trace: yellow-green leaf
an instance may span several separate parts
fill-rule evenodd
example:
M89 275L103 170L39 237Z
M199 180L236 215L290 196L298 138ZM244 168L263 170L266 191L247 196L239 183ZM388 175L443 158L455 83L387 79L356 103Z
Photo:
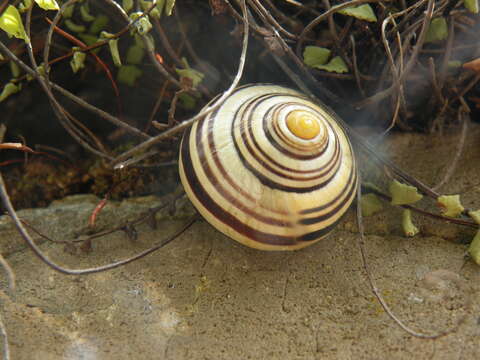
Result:
M165 8L165 12L167 16L170 16L172 14L174 6L175 6L175 0L166 0Z
M176 72L183 78L187 78L191 80L192 81L192 85L194 88L203 80L204 76L204 74L190 67L186 58L182 58L183 64L184 62L185 69L179 69L175 68Z
M84 68L85 64L86 54L82 52L78 51L74 48L74 53L70 62L71 67L73 72L76 73L81 69Z
M123 0L122 3L122 7L126 13L128 13L132 10L134 3L133 5L133 0Z
M183 93L179 95L179 99L182 107L188 110L192 110L196 108L196 99L192 96L186 93Z
M98 15L95 19L90 26L89 31L92 34L98 34L98 33L106 28L109 22L109 18L107 16L103 15Z
M401 183L394 179L389 186L389 190L391 197L391 205L402 205L411 204L416 202L420 200L423 196L419 194L416 187L408 185Z
M121 59L119 54L118 45L118 40L120 39L112 39L108 41L110 52L115 66L120 67L122 64Z
M0 19L0 29L4 30L11 38L13 36L17 38L22 39L28 43L29 39L25 31L22 20L20 14L15 6L9 5L3 13Z
M456 217L460 215L464 211L464 207L460 204L460 195L444 195L437 198L437 203L441 208L442 214L446 216L452 217Z
M478 224L480 224L480 210L475 210L477 211L469 211L468 213L471 218Z
M145 53L145 52L144 48L138 45L134 44L128 48L126 58L126 62L130 64L134 64L137 65L141 63L144 57Z
M152 25L148 17L146 16L141 12L134 12L136 13L132 13L129 17L133 22L134 20L134 29L141 35L147 34L152 28Z
M475 14L477 14L479 11L479 4L478 0L464 0L464 4L467 9L471 12Z
M425 41L426 43L440 41L446 39L448 36L448 27L446 19L443 17L437 17L432 20L426 34Z
M66 19L65 22L66 27L71 31L77 33L82 33L86 31L86 27L83 25L76 24L76 23L69 19Z
M328 60L330 56L331 52L329 49L323 47L313 46L306 46L303 55L303 60L306 65L311 67L315 67L319 65L324 65Z
M341 57L337 56L333 58L327 64L321 65L316 65L315 68L322 70L324 70L330 72L340 73L344 73L348 72L348 68L347 66Z
M477 263L476 264L480 265L480 230L478 230L476 234L469 247L468 251L473 260Z
M372 22L376 22L377 18L372 8L369 4L364 4L354 7L349 7L339 10L338 13L345 15L354 17L358 19L367 21Z
M374 194L373 193L369 193L369 194L362 195L360 203L361 207L362 213L365 216L370 216L382 210L383 208L383 204L381 200Z
M91 15L89 12L89 3L87 2L80 6L80 13L83 21L87 22L91 22L95 20L95 16Z
M59 7L56 1L54 0L35 0L35 4L36 2L38 6L45 10L59 10Z
M419 231L419 230L413 223L410 209L404 209L402 213L402 227L404 232L406 236L411 237L415 236Z
M119 69L119 70L117 74L117 81L128 85L131 86L135 85L136 80L142 75L142 71L136 66L134 65L122 65Z
M21 89L21 83L15 84L11 82L8 82L4 87L1 93L0 94L0 102L4 101L6 99L11 95L20 91Z
M12 75L13 78L17 78L19 77L21 73L21 69L20 68L15 61L10 61L10 68Z

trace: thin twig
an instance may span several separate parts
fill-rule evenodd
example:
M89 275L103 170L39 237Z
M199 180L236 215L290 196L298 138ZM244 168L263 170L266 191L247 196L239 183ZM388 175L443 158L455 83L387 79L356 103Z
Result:
M359 175L359 180L357 188L357 224L359 232L359 236L357 237L357 241L360 251L362 263L365 272L371 289L380 304L386 313L402 330L415 337L426 339L436 339L449 334L457 330L466 317L464 316L450 329L434 334L426 334L422 332L418 332L405 325L393 312L385 301L376 285L367 261L365 241L365 232L361 209L361 180Z
M247 10L245 2L247 0L242 0L242 7L244 26L244 33L242 47L242 52L239 61L237 73L230 86L219 98L210 105L207 106L195 116L170 129L165 132L154 137L148 140L128 151L121 154L114 160L115 168L123 168L122 161L130 157L140 151L143 151L171 136L180 132L191 126L195 122L212 112L222 105L225 100L230 96L237 86L243 73L246 57L246 53L248 45L249 26Z
M461 121L462 127L461 132L458 140L455 154L452 160L448 164L447 170L444 175L444 176L438 184L433 187L434 190L438 191L451 177L453 175L461 155L463 148L464 148L465 140L468 128L468 117L465 112L462 106L458 110L458 116L460 123Z

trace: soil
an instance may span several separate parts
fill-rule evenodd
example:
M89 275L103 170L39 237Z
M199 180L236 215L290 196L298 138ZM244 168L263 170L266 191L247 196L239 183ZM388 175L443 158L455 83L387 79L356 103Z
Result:
M422 232L414 238L404 237L401 231L399 209L387 205L384 211L365 220L367 231L367 259L378 287L396 315L417 331L436 333L450 328L463 319L457 330L435 340L419 339L406 334L385 314L369 288L360 258L353 210L328 238L306 249L285 253L262 252L247 248L225 237L205 222L199 221L184 234L161 250L128 265L106 272L85 276L68 276L55 272L43 263L26 247L6 216L0 219L0 248L16 274L17 290L10 295L3 279L2 310L13 359L180 359L480 359L480 267L464 257L475 231L415 215L413 219ZM457 130L442 136L399 134L389 136L380 149L408 172L429 184L439 182L455 153L458 140ZM72 268L87 267L130 256L158 242L184 223L186 217L179 213L175 218L161 217L157 231L145 225L138 228L138 240L130 240L121 232L94 241L92 252L68 252L62 244L43 241L40 246L47 255ZM89 214L99 200L91 196L77 196L54 202L49 208L20 211L21 216L55 239L71 239L86 231ZM480 207L480 126L471 125L458 169L441 193L460 193L464 206L475 209ZM154 196L116 203L111 201L99 216L99 227L107 227L162 201Z

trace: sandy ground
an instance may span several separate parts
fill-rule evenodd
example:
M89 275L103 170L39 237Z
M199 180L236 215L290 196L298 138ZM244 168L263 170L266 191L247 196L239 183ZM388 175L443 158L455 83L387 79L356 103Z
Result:
M8 294L3 276L1 301L3 318L8 331L13 359L305 359L480 359L480 267L464 259L467 243L474 236L474 231L415 216L422 233L414 238L402 237L398 209L387 206L383 212L366 220L368 260L379 288L396 315L417 331L435 333L452 327L460 320L465 319L457 330L436 340L417 339L403 332L383 311L370 290L360 260L353 210L329 238L304 250L288 253L267 253L246 248L225 237L204 222L198 222L178 239L163 249L141 260L111 271L87 276L66 276L51 270L26 249L6 218L0 219L0 248L17 275L17 292ZM459 134L455 133L434 139L419 135L396 135L391 137L382 149L405 169L429 184L438 182L454 153ZM156 231L144 226L138 228L139 237L135 242L118 233L94 242L92 252L71 254L61 245L43 241L41 249L60 262L76 268L105 263L137 253L164 238L184 221L180 215L177 220L163 220ZM85 231L88 215L97 201L85 195L52 204L49 208L24 211L20 215L55 239L72 238ZM441 192L461 194L465 206L480 209L480 126L471 126L459 169ZM157 200L151 197L108 206L99 221L105 227L149 206Z

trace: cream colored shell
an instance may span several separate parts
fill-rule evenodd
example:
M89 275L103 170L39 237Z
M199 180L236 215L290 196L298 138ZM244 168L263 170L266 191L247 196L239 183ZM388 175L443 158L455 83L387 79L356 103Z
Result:
M290 250L305 247L323 238L338 222L350 206L355 196L357 181L357 171L351 145L342 128L336 121L332 112L323 106L314 103L297 91L280 86L259 84L254 84L238 88L219 109L195 124L185 132L182 142L180 156L180 177L186 192L194 205L206 220L223 233L245 245L264 250ZM301 136L287 124L289 117L300 115L300 127L313 125L315 129L307 129L306 136Z

